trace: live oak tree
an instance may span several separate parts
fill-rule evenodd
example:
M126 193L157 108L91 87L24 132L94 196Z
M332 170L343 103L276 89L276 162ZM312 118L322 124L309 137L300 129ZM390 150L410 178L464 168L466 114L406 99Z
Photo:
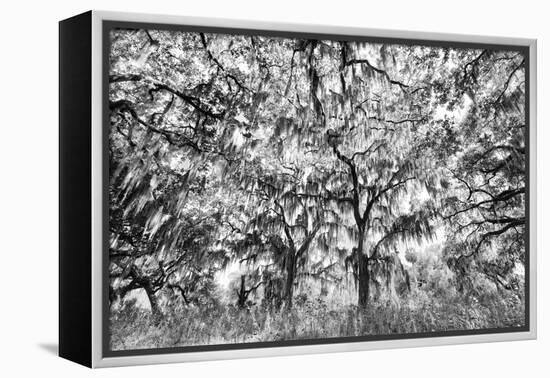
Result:
M521 287L518 274L525 258L526 155L525 72L525 57L523 53L480 50L462 53L462 63L455 72L455 80L441 84L438 94L462 99L448 105L459 117L450 117L440 121L441 127L430 138L438 141L437 147L440 161L446 161L445 168L451 194L445 199L443 216L452 232L446 251L449 265L459 273L463 283L471 285L471 270L477 271L493 281L497 288L518 291Z
M206 83L196 82L191 73L169 63L173 56L159 53L165 48L188 48L200 45L200 40L166 38L159 42L151 33L138 31L129 38L118 41L114 33L112 71L110 75L110 97L111 123L115 126L110 133L111 202L111 273L113 277L111 291L123 296L132 289L144 288L154 312L158 312L156 293L163 288L171 288L188 304L199 286L212 280L213 273L228 261L223 250L216 250L213 244L222 203L214 196L208 206L200 197L214 193L215 183L207 179L219 158L231 161L231 155L215 130L216 124L223 116L224 88L205 91ZM184 93L179 85L171 83L178 76L188 78L190 89ZM207 84L211 89L216 86L211 81ZM204 65L209 60L205 51Z
M296 97L295 118L282 120L286 139L298 135L299 148L313 155L319 164L312 165L308 188L297 196L321 199L332 207L343 221L331 228L335 240L343 231L354 245L346 261L352 269L358 288L358 305L363 308L367 306L371 281L377 283L381 278L389 285L393 271L402 271L401 261L395 256L400 242L431 237L430 220L433 216L430 202L422 206L403 205L409 189L436 191L438 185L434 178L436 174L422 158L421 149L416 142L430 113L429 107L423 106L430 98L424 86L435 68L435 64L421 76L411 67L401 67L391 62L406 61L402 56L414 54L427 61L433 53L429 50L402 48L394 51L383 45L352 44L344 42L318 41L302 41L297 43L293 57L301 56L299 67L288 79L289 85L294 80L296 88L287 91L289 97ZM380 54L379 60L371 60L372 53ZM308 100L303 106L300 102L300 97ZM302 81L307 84L299 86Z
M251 220L250 226L269 235L270 243L271 260L277 264L284 276L284 289L283 296L288 309L292 308L293 291L297 278L308 266L310 247L314 239L321 233L323 213L323 208L318 202L299 196L304 183L307 178L306 174L296 162L285 164L279 159L275 159L275 167L270 167L270 162L264 157L261 165L256 165L256 171L250 167L246 176L243 181L244 189L257 199L257 213ZM270 172L266 172L266 166L272 168Z

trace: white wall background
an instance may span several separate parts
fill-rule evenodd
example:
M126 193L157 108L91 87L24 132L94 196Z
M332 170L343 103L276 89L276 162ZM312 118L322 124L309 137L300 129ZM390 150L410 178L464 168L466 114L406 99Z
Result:
M548 210L543 188L548 188L550 154L547 110L543 105L549 102L550 75L546 70L550 59L546 44L550 42L549 12L544 1L506 1L455 0L451 2L419 0L355 1L349 0L317 1L281 0L271 1L209 0L195 1L135 0L57 1L41 1L7 0L1 5L0 114L0 350L0 375L7 377L25 376L110 377L128 375L134 377L193 376L254 377L344 377L349 376L408 377L541 377L549 373L550 338L548 308L549 281L544 253L548 244L548 222L540 215ZM57 108L58 21L89 9L97 9L262 20L437 32L462 33L537 38L539 42L539 89L538 93L539 161L538 283L539 291L539 340L519 342L408 349L307 356L109 369L93 372L55 356L57 340L58 149Z

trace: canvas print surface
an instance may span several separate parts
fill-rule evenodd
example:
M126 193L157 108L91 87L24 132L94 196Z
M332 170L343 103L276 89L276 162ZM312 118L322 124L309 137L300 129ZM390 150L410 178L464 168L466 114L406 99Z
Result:
M114 28L109 31L108 64L108 264L106 275L109 291L107 334L111 351L290 341L367 340L389 335L439 335L451 332L524 330L526 325L526 52L516 49L337 38L283 37L250 32L246 35L192 31Z

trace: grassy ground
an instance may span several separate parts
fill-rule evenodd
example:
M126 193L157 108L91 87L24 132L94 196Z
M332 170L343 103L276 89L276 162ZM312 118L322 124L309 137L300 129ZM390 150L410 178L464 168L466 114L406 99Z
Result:
M476 301L465 298L435 302L426 296L413 296L398 306L390 302L373 304L365 311L360 311L354 306L331 308L321 300L309 300L296 304L291 311L271 311L261 306L243 310L232 306L210 305L203 307L185 307L174 310L167 310L160 319L154 319L149 311L129 304L111 314L111 348L115 350L253 342L391 334L405 334L427 332L524 326L523 305L518 299Z

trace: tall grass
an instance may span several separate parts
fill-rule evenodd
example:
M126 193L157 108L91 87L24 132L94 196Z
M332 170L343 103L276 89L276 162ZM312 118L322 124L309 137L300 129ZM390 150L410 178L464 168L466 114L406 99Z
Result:
M122 308L111 312L111 349L116 350L238 343L375 335L400 334L495 328L519 327L524 325L524 303L516 297L487 297L481 301L463 296L456 296L435 300L425 293L417 292L397 304L389 300L382 303L372 303L367 310L359 310L355 305L330 306L322 299L308 300L297 300L295 306L289 311L257 306L247 309L240 309L232 305L223 305L215 302L199 307L192 306L166 310L162 317L154 318L149 311L128 301Z

